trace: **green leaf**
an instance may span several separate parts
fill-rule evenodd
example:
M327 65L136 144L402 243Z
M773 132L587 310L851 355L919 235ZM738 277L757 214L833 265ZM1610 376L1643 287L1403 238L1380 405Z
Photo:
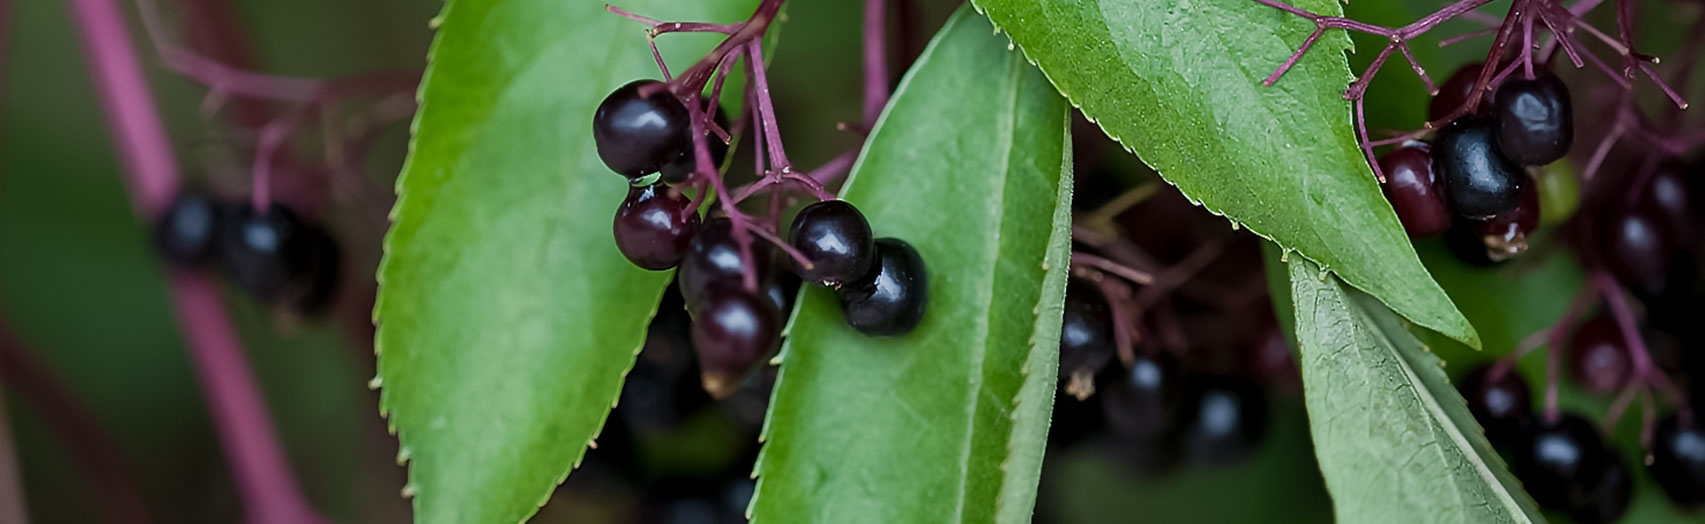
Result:
M1033 506L1053 400L1069 238L1070 156L1067 107L1042 76L1017 53L1010 52L985 19L963 9L946 24L904 80L869 139L842 196L862 209L879 235L903 238L919 250L930 271L929 308L916 331L899 338L866 337L846 326L832 292L818 287L807 290L793 324L768 418L753 511L756 522L1028 522Z
M1447 380L1441 362L1406 330L1401 320L1372 298L1347 289L1310 262L1293 257L1289 265L1307 407L1320 468L1334 499L1338 522L1543 522L1533 503L1493 451L1460 396Z
M1044 72L1058 89L1113 138L1132 150L1194 202L1331 269L1351 285L1369 292L1412 321L1478 348L1478 336L1419 262L1357 145L1351 123L1351 105L1340 97L1351 78L1343 53L1350 41L1341 31L1331 31L1272 88L1261 84L1315 28L1308 20L1247 0L1203 0L1104 2L1081 0L973 0ZM1339 13L1336 0L1303 0L1297 6L1325 14Z
M602 3L553 0L452 0L440 14L409 159L398 182L399 195L379 277L382 286L376 309L381 409L400 438L399 460L410 460L409 485L418 522L515 523L532 515L581 458L613 404L669 275L636 269L615 248L609 224L627 186L597 159L589 122L602 97L632 79L658 76L641 24L604 12ZM733 23L752 13L753 0L623 0L623 7L648 16ZM658 41L677 69L703 55L718 39L715 35L668 35Z

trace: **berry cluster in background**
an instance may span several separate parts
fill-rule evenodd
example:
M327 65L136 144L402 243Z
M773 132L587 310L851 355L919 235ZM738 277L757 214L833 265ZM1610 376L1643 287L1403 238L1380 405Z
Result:
M338 247L326 229L300 218L290 208L275 203L262 212L246 202L222 201L194 191L178 195L160 217L155 228L155 242L161 256L178 269L197 270L216 265L225 271L236 285L260 301L278 304L303 313L317 312L326 305L336 287L340 265Z

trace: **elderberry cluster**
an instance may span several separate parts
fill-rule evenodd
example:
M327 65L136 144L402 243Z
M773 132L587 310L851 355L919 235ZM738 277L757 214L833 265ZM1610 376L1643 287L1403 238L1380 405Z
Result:
M1539 226L1540 212L1536 178L1544 166L1565 157L1574 142L1573 110L1567 86L1555 76L1546 72L1532 79L1517 77L1506 80L1482 107L1490 110L1460 117L1440 130L1432 143L1411 140L1379 159L1380 167L1387 177L1382 189L1411 237L1445 236L1447 243L1463 260L1483 265L1500 262L1525 252L1528 238ZM1459 70L1444 84L1429 109L1433 118L1443 118L1468 101L1481 66L1475 63Z
M263 212L247 202L223 201L191 190L179 194L158 218L154 228L155 246L162 257L175 268L193 270L216 265L224 270L236 285L261 301L288 306L303 312L317 311L327 303L338 281L339 249L329 233L318 225L303 220L288 207L275 203Z
M794 216L786 242L791 254L760 238L751 228L765 227L729 217L701 218L698 202L684 193L696 170L691 115L685 103L660 82L640 79L615 90L599 105L592 124L599 156L610 169L628 178L631 186L614 219L613 235L619 251L638 267L658 271L679 267L677 277L686 308L692 315L692 339L700 361L705 386L713 395L724 396L766 356L775 350L801 280L836 290L845 322L866 335L897 336L909 333L922 319L929 299L926 265L917 251L901 239L876 237L862 212L843 200L824 200L805 206ZM728 154L728 143L707 132L705 138L713 159L719 162ZM645 178L658 172L658 181L646 183ZM755 277L756 287L747 284L748 275ZM724 126L725 119L718 113L717 126Z

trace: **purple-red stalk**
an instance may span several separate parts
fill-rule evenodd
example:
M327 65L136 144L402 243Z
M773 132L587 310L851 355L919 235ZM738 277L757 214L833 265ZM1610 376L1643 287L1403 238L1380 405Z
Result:
M867 131L874 128L876 121L887 101L888 95L889 75L887 62L886 39L887 18L886 14L887 0L865 0L863 42L863 125Z

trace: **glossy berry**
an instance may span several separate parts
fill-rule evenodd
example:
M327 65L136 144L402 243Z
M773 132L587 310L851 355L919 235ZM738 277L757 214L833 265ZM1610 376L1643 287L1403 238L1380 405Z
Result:
M1180 430L1180 442L1184 455L1193 462L1215 465L1228 465L1237 463L1251 456L1258 450L1266 431L1267 405L1263 390L1251 383L1227 377L1199 377L1192 380L1184 402L1183 425Z
M222 259L232 279L238 286L262 301L281 300L297 298L312 291L317 272L328 266L324 238L287 208L274 203L266 212L259 212L249 205L242 205L234 211L230 220L222 230Z
M1651 448L1651 461L1648 468L1652 476L1672 501L1679 505L1692 509L1705 503L1705 427L1696 412L1684 422L1681 414L1672 414L1659 421L1654 430Z
M1095 393L1094 378L1112 358L1114 351L1112 318L1105 298L1096 286L1074 279L1068 282L1062 318L1060 343L1059 379L1066 392L1081 400Z
M761 288L766 299L778 314L778 322L785 324L792 311L794 302L797 296L802 283L798 277L790 271L777 269L764 274L760 280ZM779 262L772 262L768 265L773 268L780 268L783 264ZM785 256L778 253L776 257Z
M1570 368L1577 382L1590 391L1597 393L1606 393L1620 390L1629 378L1631 370L1630 352L1623 336L1614 319L1608 315L1601 315L1581 324L1572 335L1568 347Z
M779 324L776 313L766 299L745 291L736 285L715 285L704 290L693 316L691 337L700 362L703 384L706 391L716 398L724 398L737 390L741 381L775 348L779 340Z
M1526 382L1513 369L1501 369L1488 365L1474 369L1465 376L1459 388L1473 416L1485 430L1489 440L1495 445L1512 444L1531 424L1531 393Z
M680 156L690 142L690 116L687 109L663 83L651 80L637 80L619 88L606 97L597 109L593 121L593 135L600 157L611 170L631 178L643 176L658 171L664 165Z
M181 268L193 268L202 266L212 261L217 255L217 241L220 234L219 230L227 212L221 204L202 194L186 191L178 195L161 214L155 224L154 233L155 247L168 263Z
M1512 461L1516 474L1528 491L1539 504L1553 509L1569 509L1575 501L1584 500L1597 485L1612 459L1596 429L1586 420L1572 414L1562 414L1556 421L1548 422L1538 418L1532 431L1515 446L1516 454Z
M664 270L677 266L686 255L689 242L700 224L700 218L691 199L661 182L642 187L631 187L626 198L616 212L613 225L613 235L618 248L635 265L648 270Z
M1603 453L1606 458L1604 471L1596 479L1588 481L1581 496L1570 504L1566 511L1576 524L1607 524L1619 520L1627 511L1632 498L1633 485L1629 470L1625 462L1612 451L1607 450Z
M1137 441L1150 442L1170 437L1178 425L1184 391L1178 366L1170 356L1164 353L1138 354L1132 366L1113 371L1114 376L1100 393L1103 417L1112 433L1120 438Z
M1693 246L1698 239L1698 224L1695 217L1689 183L1678 166L1666 164L1651 174L1640 195L1639 207L1649 209L1660 222L1660 229L1667 244L1674 246Z
M1428 237L1443 233L1451 224L1450 212L1443 199L1442 190L1435 175L1430 146L1423 142L1410 142L1388 153L1378 161L1387 180L1381 188L1410 237Z
M1479 238L1486 251L1487 258L1494 262L1501 262L1517 256L1526 251L1528 246L1527 237L1539 228L1541 211L1538 194L1535 184L1527 184L1521 191L1522 198L1519 204L1514 208L1484 221L1468 221L1469 227Z
M1630 207L1611 212L1596 223L1597 246L1590 254L1625 286L1638 293L1653 295L1661 293L1667 282L1673 248L1666 241L1661 221L1651 210L1639 207Z
M892 238L883 238L875 241L877 260L869 274L860 280L843 286L838 293L844 320L853 328L867 335L882 336L899 336L910 332L923 319L928 303L928 277L925 263L917 251L904 241Z
M1527 183L1525 171L1500 154L1494 136L1494 120L1482 117L1464 117L1452 123L1439 132L1433 147L1434 166L1443 185L1447 202L1457 217L1479 220L1487 219L1510 210L1520 203L1522 187Z
M876 257L875 240L869 224L858 208L842 200L825 200L808 205L799 211L792 223L788 237L789 244L811 262L811 268L799 267L797 272L804 281L835 287L860 278L869 273Z
M748 264L752 265L756 276L768 275L773 266L772 247L769 243L754 237L750 245L750 257L743 256L732 230L732 223L727 217L717 217L704 222L688 242L687 253L681 262L677 274L678 286L690 310L694 309L703 290L714 284L743 285L743 272Z
M690 140L683 151L675 158L660 168L661 181L673 185L686 182L696 169L695 145ZM726 157L729 149L729 144L707 129L705 133L705 141L713 167L719 167ZM721 107L718 107L713 120L726 132L729 128L726 116Z
M1434 122L1444 118L1467 102L1482 67L1482 62L1476 62L1464 66L1457 70L1439 88L1439 93L1430 100L1429 107L1428 119ZM1482 97L1482 101L1477 108L1477 113L1484 113L1490 105L1491 94L1487 93Z
M1493 108L1497 118L1497 141L1502 152L1511 160L1522 165L1535 166L1548 164L1564 157L1573 145L1574 134L1572 104L1566 85L1554 75L1544 73L1534 80L1515 75L1504 81L1495 94Z

